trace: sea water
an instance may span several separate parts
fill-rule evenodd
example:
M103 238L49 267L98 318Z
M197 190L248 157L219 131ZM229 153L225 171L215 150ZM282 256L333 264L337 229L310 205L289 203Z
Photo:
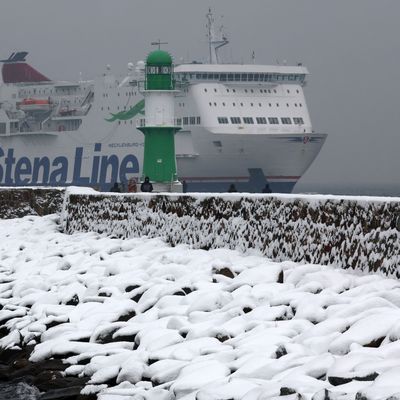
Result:
M0 383L0 400L37 400L40 398L40 394L39 390L35 387L31 386L24 382L20 382L16 383Z

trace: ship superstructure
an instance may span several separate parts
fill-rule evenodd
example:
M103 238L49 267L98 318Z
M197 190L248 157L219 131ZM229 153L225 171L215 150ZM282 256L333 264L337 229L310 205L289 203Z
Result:
M304 66L240 64L219 64L218 49L228 42L221 30L216 30L213 15L208 13L209 62L176 65L175 72L177 93L175 99L176 124L182 128L175 136L178 176L187 191L226 191L232 182L239 191L261 192L268 184L272 191L289 192L318 154L326 138L325 134L314 134L303 91L308 73ZM0 184L9 186L18 185L86 185L106 190L116 182L126 183L130 178L140 179L142 171L144 136L137 128L145 122L144 101L140 90L144 77L144 63L129 64L126 77L116 78L108 65L104 75L92 81L66 82L55 82L40 73L26 63L27 52L18 52L1 61L3 82L0 86Z

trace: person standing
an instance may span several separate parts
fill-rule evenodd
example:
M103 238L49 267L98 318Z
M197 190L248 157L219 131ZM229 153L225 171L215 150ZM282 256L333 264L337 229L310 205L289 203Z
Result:
M233 193L233 192L237 192L237 190L234 184L232 183L229 187L228 192Z
M143 183L141 185L141 192L152 192L153 190L153 186L149 179L149 177L145 177L145 179Z
M119 186L117 182L116 181L112 187L111 186L110 192L120 192L120 190Z
M136 179L137 178L131 177L128 182L128 192L131 193L136 193L137 191L137 183Z
M262 193L272 193L272 189L271 191L269 184L267 182L264 188L263 187Z

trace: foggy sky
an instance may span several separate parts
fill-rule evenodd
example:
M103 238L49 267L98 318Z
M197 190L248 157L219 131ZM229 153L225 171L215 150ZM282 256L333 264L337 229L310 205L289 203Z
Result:
M0 0L0 58L7 58L14 51L29 51L28 62L50 78L68 80L90 79L101 74L106 64L110 64L117 75L125 73L127 63L144 59L151 49L150 42L160 39L169 43L165 48L173 54L176 61L206 60L207 51L205 16L210 6L216 15L221 15L230 43L222 52L225 62L250 62L252 51L256 56L256 63L303 62L311 72L306 89L306 97L315 132L328 132L328 139L320 154L297 186L297 190L352 191L359 187L370 188L367 192L384 195L383 186L392 186L392 194L400 194L400 23L400 0L210 0L206 2L195 0Z

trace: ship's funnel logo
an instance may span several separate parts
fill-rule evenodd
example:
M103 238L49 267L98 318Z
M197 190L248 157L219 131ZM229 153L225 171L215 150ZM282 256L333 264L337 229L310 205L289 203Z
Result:
M115 113L111 113L111 117L109 118L104 119L109 122L113 122L117 120L129 120L133 118L137 115L140 114L144 115L144 109L145 103L144 99L140 101L135 105L128 110L119 112L114 114Z

